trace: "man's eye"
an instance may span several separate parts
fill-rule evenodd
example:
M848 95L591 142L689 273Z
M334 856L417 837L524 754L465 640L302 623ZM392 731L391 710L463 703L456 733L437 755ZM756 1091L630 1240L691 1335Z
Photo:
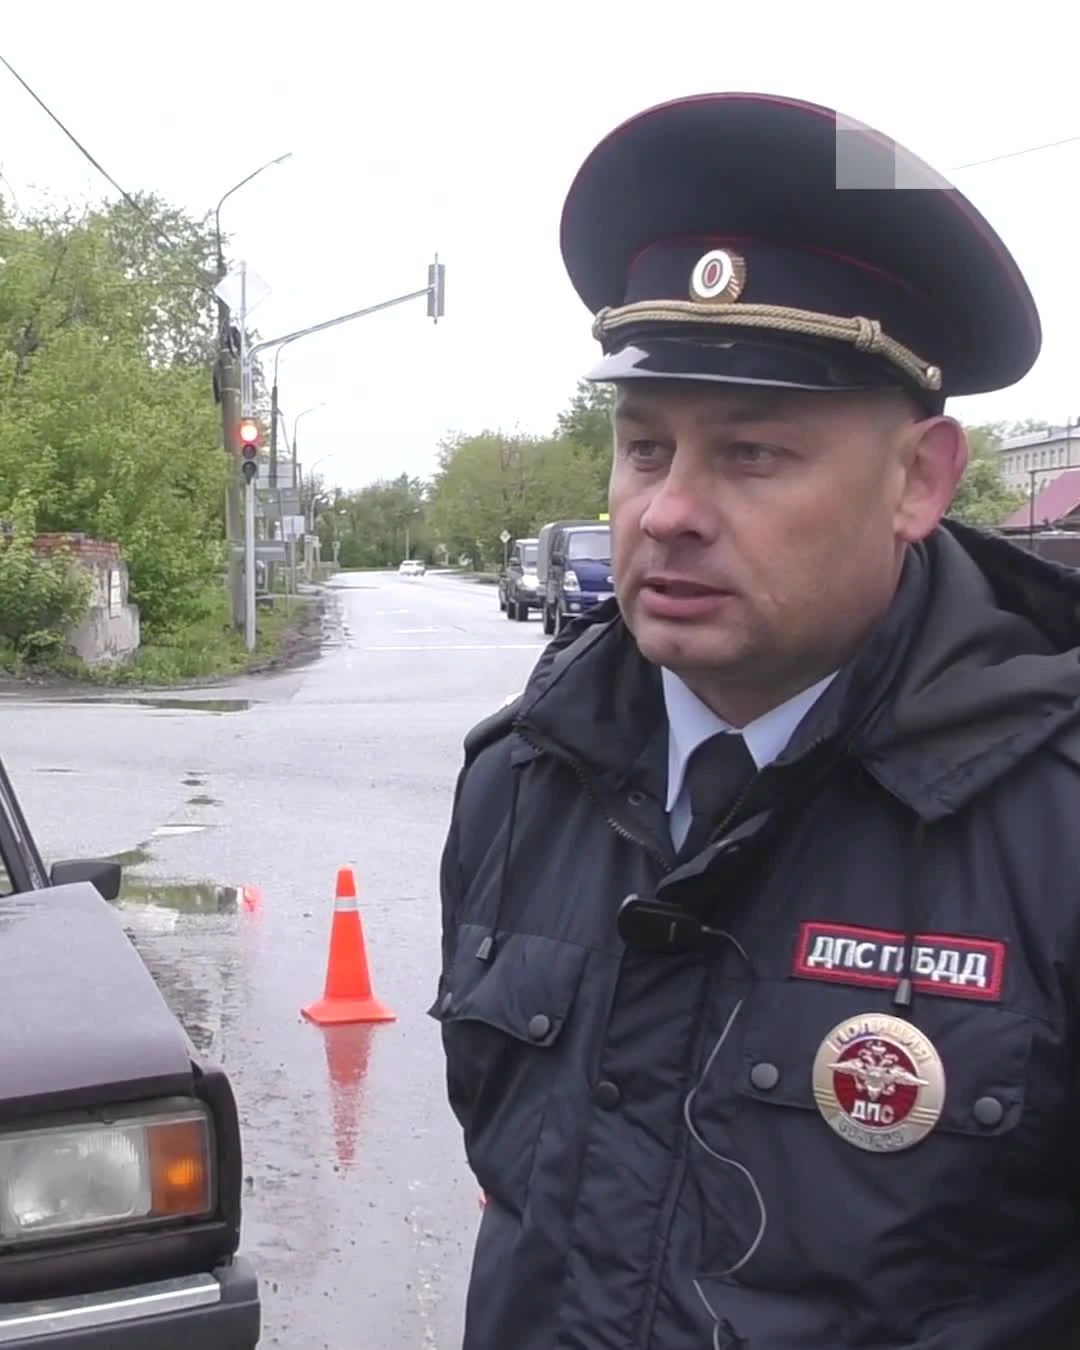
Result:
M625 448L625 454L630 461L642 467L648 467L661 462L664 453L658 443L648 440L636 440L628 443Z
M749 467L769 467L779 458L779 453L774 447L757 443L734 443L727 448L728 456L738 464Z

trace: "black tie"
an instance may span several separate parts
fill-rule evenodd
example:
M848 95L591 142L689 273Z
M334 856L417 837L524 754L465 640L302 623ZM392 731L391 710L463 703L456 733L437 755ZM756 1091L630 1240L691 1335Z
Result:
M685 783L691 806L691 823L682 852L692 857L705 846L710 836L756 774L756 765L741 734L724 732L716 734L698 746L690 758L685 773Z

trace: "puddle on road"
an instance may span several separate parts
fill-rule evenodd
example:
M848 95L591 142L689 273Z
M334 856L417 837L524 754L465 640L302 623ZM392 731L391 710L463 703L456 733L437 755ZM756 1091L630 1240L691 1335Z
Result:
M117 902L126 907L152 906L169 909L188 914L225 914L238 912L243 899L243 888L208 882L159 881L125 875Z
M34 770L34 772L50 774L74 774L78 771L72 768L56 767L39 767Z
M139 846L133 849L110 855L110 860L119 863L124 871L144 865L152 860L152 855L144 846Z
M192 914L216 914L235 913L240 907L253 908L255 892L249 888L205 881L160 880L137 876L136 870L152 862L154 855L145 845L109 856L122 867L122 881L117 903L122 907L136 908L150 906Z

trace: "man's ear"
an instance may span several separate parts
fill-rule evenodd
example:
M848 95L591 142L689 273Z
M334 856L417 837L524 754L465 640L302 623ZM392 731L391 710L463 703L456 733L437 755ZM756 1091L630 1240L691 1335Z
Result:
M947 512L969 459L969 450L966 435L960 424L952 417L938 416L912 424L906 429L901 461L905 472L903 493L896 512L895 533L903 543L915 543L927 537Z

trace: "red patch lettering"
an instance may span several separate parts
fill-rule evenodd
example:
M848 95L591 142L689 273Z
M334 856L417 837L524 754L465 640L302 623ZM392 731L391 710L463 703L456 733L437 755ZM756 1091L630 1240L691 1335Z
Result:
M878 988L893 988L901 976L905 939L899 932L812 921L801 923L792 970L796 977ZM1006 948L1004 942L940 934L919 934L912 949L910 972L913 986L918 992L985 1001L1000 1001L1004 974Z

